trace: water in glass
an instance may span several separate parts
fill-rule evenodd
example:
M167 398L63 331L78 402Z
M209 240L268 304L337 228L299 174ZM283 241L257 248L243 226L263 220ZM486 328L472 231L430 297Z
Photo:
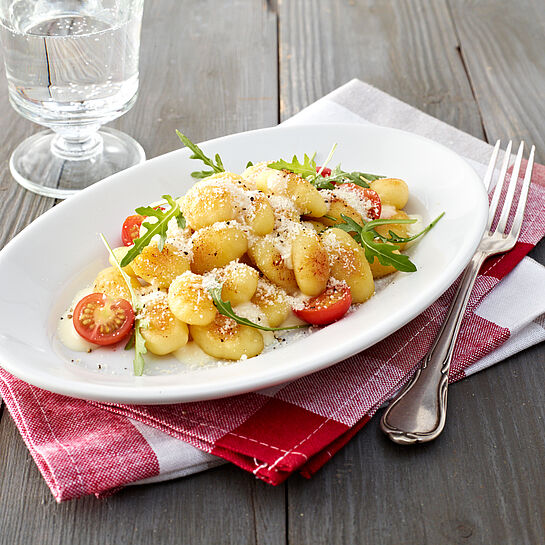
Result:
M0 0L0 39L3 49L10 100L13 106L21 115L34 122L52 128L56 134L51 137L51 149L56 156L66 160L70 159L85 160L104 150L104 133L96 133L100 126L125 113L135 101L138 88L138 66L140 31L143 0ZM94 177L99 178L111 172L100 172ZM29 169L28 165L23 165L19 168Z

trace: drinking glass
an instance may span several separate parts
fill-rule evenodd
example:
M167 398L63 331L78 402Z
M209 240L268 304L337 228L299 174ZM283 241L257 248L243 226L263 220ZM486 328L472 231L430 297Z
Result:
M3 51L11 106L22 116L49 129L33 135L17 146L10 159L10 170L16 181L30 191L50 197L65 198L109 175L146 160L143 149L134 139L119 131L101 126L124 114L132 107L137 97L140 30L144 0L0 0L0 40Z

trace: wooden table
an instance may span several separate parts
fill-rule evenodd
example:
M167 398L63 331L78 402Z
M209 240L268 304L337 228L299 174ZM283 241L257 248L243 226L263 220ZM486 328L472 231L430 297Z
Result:
M201 543L234 544L459 544L542 544L545 524L545 383L544 348L537 346L451 387L447 430L434 444L404 449L387 441L379 431L377 417L309 482L296 475L275 489L230 465L164 484L130 487L103 501L92 497L56 505L6 410L0 418L0 541L1 545ZM274 125L350 79L356 76L463 130L489 141L510 137L536 144L539 161L545 161L545 2L541 0L500 1L486 0L234 0L148 0L143 24L140 97L133 110L113 124L140 140L150 158L179 147L173 130L181 128L196 141L245 130ZM38 129L8 109L5 82L0 81L2 112L0 124L3 141L0 166L1 246L54 203L21 190L12 180L6 162L17 142ZM531 254L544 263L544 243Z

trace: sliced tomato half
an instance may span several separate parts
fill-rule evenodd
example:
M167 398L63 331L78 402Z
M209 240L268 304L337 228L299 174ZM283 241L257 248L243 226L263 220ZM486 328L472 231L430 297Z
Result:
M118 342L127 337L134 323L135 316L131 304L123 299L112 299L101 293L92 293L79 301L73 312L73 321L75 329L80 336L89 342L100 345L110 345Z
M370 188L365 188L351 182L341 183L333 182L338 186L354 192L362 199L366 201L370 201L371 204L368 210L369 219L374 220L380 218L382 209L381 200L377 192Z
M351 295L350 288L346 285L341 285L328 287L323 293L306 301L304 308L296 310L294 308L294 313L301 319L310 324L317 325L326 325L335 322L344 316L348 310L351 304Z
M131 246L134 240L140 236L140 228L145 217L145 216L138 214L127 217L124 222L122 228L121 233L122 237L122 241L125 246Z

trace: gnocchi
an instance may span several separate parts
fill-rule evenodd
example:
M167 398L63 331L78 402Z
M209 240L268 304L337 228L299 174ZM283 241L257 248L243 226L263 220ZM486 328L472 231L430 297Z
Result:
M99 272L93 283L93 290L110 298L131 301L136 325L147 350L156 355L172 354L187 345L218 359L236 360L260 355L275 329L283 329L296 316L311 324L323 325L341 317L352 304L362 304L375 293L374 279L393 273L403 260L393 258L392 253L400 254L413 233L409 225L412 221L403 209L409 198L408 186L403 180L373 176L371 184L365 184L365 177L318 167L306 155L304 162L263 162L247 167L243 173L219 172L195 183L187 193L175 200L165 195L167 209L160 203L140 210L153 216L151 223L143 221L139 238L111 251L110 267ZM381 246L385 263L366 257L365 247ZM332 307L341 309L340 314L328 314ZM390 244L390 230L399 238ZM333 182L322 181L322 175L332 176ZM389 220L370 224L366 223L379 218ZM216 157L216 172L222 162Z

